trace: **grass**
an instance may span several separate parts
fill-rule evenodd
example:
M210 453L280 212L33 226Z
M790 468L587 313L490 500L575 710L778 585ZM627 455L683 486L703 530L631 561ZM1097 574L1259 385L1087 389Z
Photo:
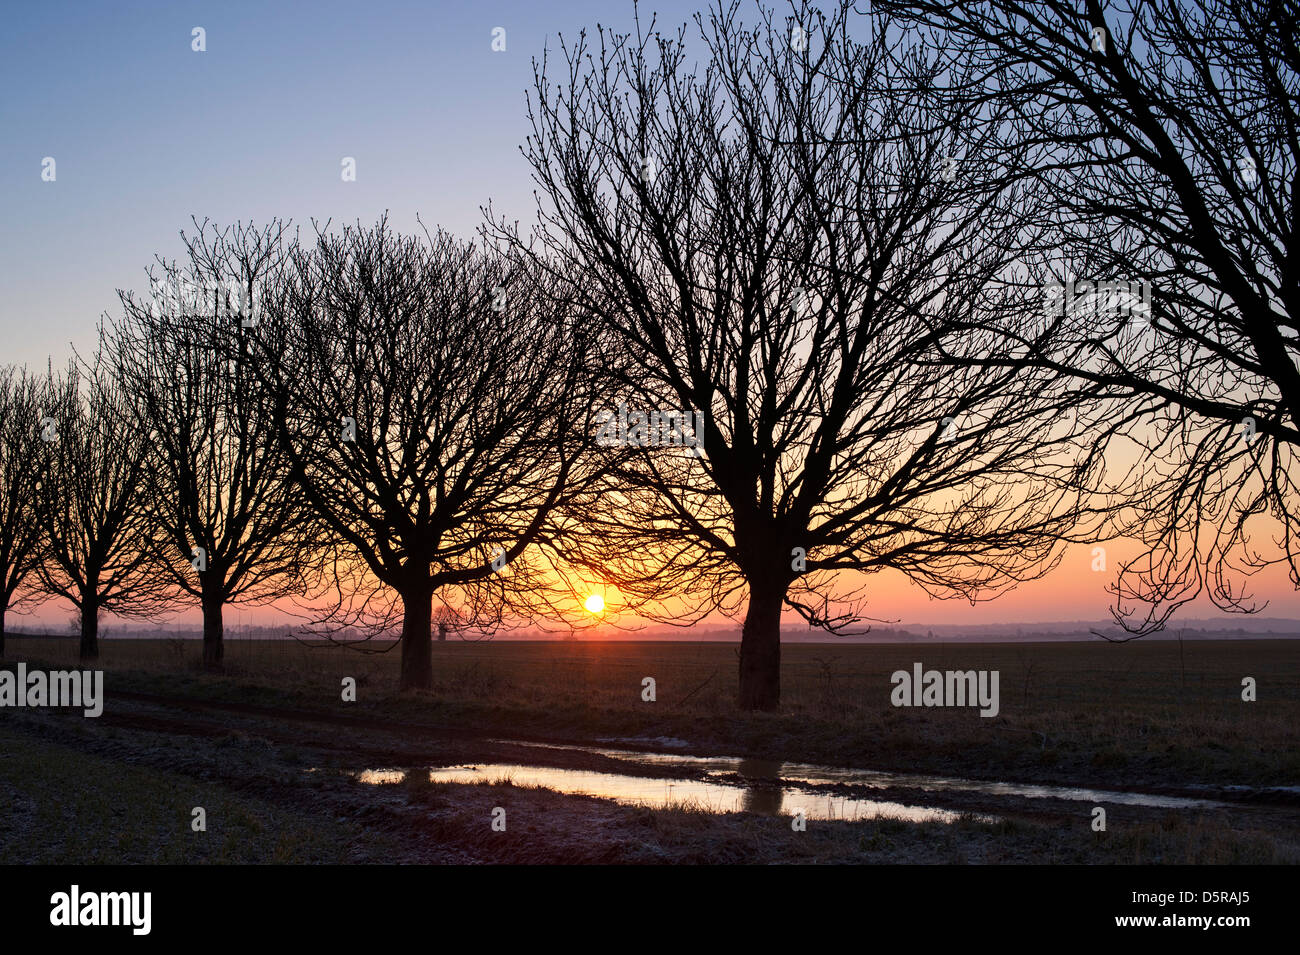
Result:
M1294 785L1300 781L1300 748L1294 747L1294 728L1300 721L1300 642L1278 640L1186 642L1182 654L1175 642L1002 644L790 645L783 649L783 706L777 714L747 714L735 709L736 646L716 643L434 643L435 687L427 694L397 693L397 654L369 655L338 648L312 649L290 641L229 641L225 674L211 677L197 669L198 644L108 639L98 664L109 671L108 688L373 715L402 721L546 738L681 738L698 750L896 770L957 771L976 776L1113 785ZM1001 673L1001 713L982 719L974 709L896 709L889 704L890 674L917 661L936 669L992 669ZM76 640L11 639L10 659L25 658L59 666L76 666ZM357 678L358 704L340 703L340 680ZM1249 675L1258 681L1258 702L1242 702L1240 680ZM650 675L657 681L656 702L641 701L641 680Z
M784 648L782 710L773 714L745 714L734 707L735 645L694 643L448 643L434 646L435 687L428 693L397 692L397 657L276 642L230 641L224 675L202 673L196 643L105 640L98 665L107 671L106 720L90 720L43 711L0 711L0 862L315 862L990 863L1296 863L1300 856L1294 813L1111 811L1109 832L1091 832L1088 813L1008 815L993 822L967 813L951 824L895 820L809 822L805 832L792 831L789 818L714 813L685 799L667 809L625 805L492 779L484 784L433 783L425 772L408 772L401 785L363 785L342 770L366 765L413 766L370 753L421 753L428 742L419 727L446 729L472 754L485 736L565 740L639 740L648 748L1103 787L1177 788L1196 783L1283 786L1300 782L1294 728L1300 715L1300 645L1287 641L1215 641L1178 644L793 645ZM917 661L936 669L999 669L1002 712L986 720L974 710L896 709L889 704L890 674ZM205 709L192 717L208 726L203 732L157 718L191 719L186 709L111 696L130 691L271 707L270 713ZM76 640L10 639L8 657L41 666L77 667ZM348 724L292 722L274 711L301 710L353 718ZM1248 674L1259 682L1259 702L1242 703L1239 683ZM359 702L342 703L340 680L357 678ZM194 806L206 808L208 832L189 829ZM643 677L656 678L657 701L641 701ZM507 832L490 829L495 808L507 810Z
M36 738L9 727L0 727L0 789L6 809L0 816L0 864L160 863L165 864L258 863L301 863L357 861L352 847L360 841L362 830L357 826L286 809L183 774L124 764ZM206 831L193 831L194 807L204 808Z

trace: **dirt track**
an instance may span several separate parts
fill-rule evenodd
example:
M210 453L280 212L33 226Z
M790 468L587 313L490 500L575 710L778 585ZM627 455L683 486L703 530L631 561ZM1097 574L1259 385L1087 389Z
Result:
M583 797L515 787L444 785L415 790L403 785L374 786L357 783L351 774L363 768L443 766L482 763L523 763L661 778L704 775L555 746L543 748L484 738L462 728L396 724L364 714L345 715L246 703L207 701L153 693L111 692L104 714L96 720L50 711L26 714L15 723L51 742L122 763L178 773L293 810L360 822L368 832L389 835L400 847L374 859L360 846L355 861L448 862L801 861L868 861L878 837L843 839L845 829L879 834L880 826L871 822L814 824L809 828L840 833L790 844L788 819L742 813L713 816L699 814L665 825L665 813ZM867 790L851 786L813 786L811 790L991 815L1055 836L1086 829L1087 805L1076 801L998 796L972 792L932 792L900 787ZM1201 811L1200 818L1231 829L1297 831L1299 821L1294 805L1243 806ZM897 830L881 846L887 857L870 861L952 861L953 846L926 849L925 827L912 825L916 840ZM1008 861L999 840L982 831L970 833L957 850L964 861ZM1116 805L1107 808L1113 819L1126 825L1169 827L1173 810ZM493 833L484 822L505 801L513 824L507 833ZM753 788L771 784L738 774L712 779ZM590 744L591 740L544 738L550 744ZM1179 794L1205 798L1204 790Z
M352 715L234 702L197 700L184 696L120 691L107 694L115 703L98 721L158 732L185 733L196 736L225 734L233 725L255 729L259 736L285 743L303 743L302 727L334 727L351 732L348 737L325 737L313 740L312 746L358 756L369 765L379 764L378 755L390 755L390 765L451 765L466 761L540 763L557 767L615 771L660 778L683 776L683 769L666 770L647 762L631 769L626 761L560 748L540 748L518 746L459 727L408 724L361 715ZM1138 788L1120 785L1102 787L1123 792L1139 792L1270 806L1283 810L1294 806L1300 815L1300 792L1273 789L1257 793L1170 786ZM588 739L521 733L512 734L517 741L582 746L594 743ZM178 712L208 717L200 720L181 720L170 714ZM1005 807L1007 797L998 797L987 808ZM687 746L683 753L703 754L698 747ZM288 732L282 724L293 724L299 728Z

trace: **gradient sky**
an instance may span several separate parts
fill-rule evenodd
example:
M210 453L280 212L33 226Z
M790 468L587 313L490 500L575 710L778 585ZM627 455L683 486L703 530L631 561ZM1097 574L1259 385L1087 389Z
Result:
M115 288L147 288L143 271L156 254L178 255L178 233L194 215L224 224L236 219L288 218L310 230L310 219L371 223L387 210L398 229L414 229L416 216L468 236L481 221L480 206L491 200L499 213L530 222L535 209L529 171L517 148L528 131L524 95L532 80L532 58L558 38L601 23L621 30L632 28L632 2L588 0L451 3L414 2L204 3L174 2L51 3L10 6L0 43L0 361L41 365L93 347L97 318L117 306ZM1111 575L1091 573L1088 549L1078 549L1051 576L990 604L935 602L894 575L881 575L874 590L879 615L908 622L961 623L1102 618L1109 602L1101 590ZM1272 600L1269 616L1300 616L1300 600L1280 573L1258 579L1257 590ZM643 19L656 10L663 26L674 27L699 10L699 1L655 0L642 4ZM355 156L358 181L342 182L340 161ZM206 53L191 50L193 27L206 29ZM42 159L57 161L57 181L41 181ZM491 50L493 28L506 29L506 52ZM1187 612L1209 614L1200 602Z

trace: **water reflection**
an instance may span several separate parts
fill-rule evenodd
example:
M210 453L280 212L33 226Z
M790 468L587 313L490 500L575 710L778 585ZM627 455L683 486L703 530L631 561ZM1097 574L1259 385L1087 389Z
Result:
M1228 804L1217 800L1134 792L1113 791L1083 787L966 779L928 774L903 773L835 767L790 762L782 763L738 757L701 757L664 753L650 753L610 748L499 740L517 746L585 752L623 761L710 775L735 774L751 779L766 779L786 784L829 785L846 785L870 788L909 788L932 792L973 792L998 796L1010 796L1146 806L1160 808L1226 808Z
M837 785L869 790L893 787L929 792L975 792L996 796L1041 798L1179 808L1221 807L1226 804L1214 800L1032 784L973 780L933 775L882 772L734 757L700 757L596 747L494 740L495 744L592 754L659 770L678 770L687 775L669 779L648 777L636 774L560 768L524 763L493 763L428 769L431 782L478 784L510 781L513 785L546 788L560 793L608 798L623 804L655 808L688 807L715 813L748 812L766 816L791 815L802 810L805 818L819 820L851 820L893 818L916 822L953 822L961 814L947 809L817 791L810 787ZM395 769L368 769L357 775L360 782L377 785L402 783L408 771Z
M876 818L893 818L916 822L953 822L961 814L934 807L907 805L898 802L816 794L771 784L744 786L690 779L657 779L639 776L521 764L492 763L429 769L430 782L469 784L510 782L518 786L536 786L571 795L586 795L609 799L627 805L639 805L654 808L691 808L716 813L746 811L766 815L792 814L801 809L806 818L816 820L856 820ZM360 782L371 784L396 784L406 780L408 772L398 769L370 769L357 775ZM771 771L781 765L753 760L753 775L779 780Z
M747 785L743 791L742 810L761 815L776 815L780 814L784 799L784 791L779 785ZM780 780L780 763L762 760L746 759L740 761L737 772L747 780Z

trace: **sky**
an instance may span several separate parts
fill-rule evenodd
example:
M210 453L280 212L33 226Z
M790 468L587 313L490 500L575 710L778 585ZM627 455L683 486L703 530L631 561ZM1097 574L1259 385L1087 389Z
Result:
M41 364L93 343L96 317L116 305L115 288L147 288L143 271L157 253L179 253L178 231L195 215L222 223L239 219L289 218L309 229L311 219L371 223L388 209L398 228L415 228L415 215L466 235L481 223L480 206L489 200L510 217L531 220L535 208L529 174L518 148L527 132L525 93L532 81L532 58L561 31L571 35L609 15L631 21L631 3L589 2L538 3L320 2L297 4L171 2L95 4L57 2L9 7L0 42L0 264L0 333L4 360ZM674 22L688 18L695 6L663 4ZM341 181L342 158L356 159L356 182ZM206 52L192 51L193 28L205 29ZM495 27L505 29L505 52L491 50ZM55 182L40 177L45 157L55 159Z
M117 306L116 288L146 289L145 269L157 254L174 257L191 216L215 221L289 219L309 230L311 219L371 223L386 212L399 230L415 229L417 218L467 236L482 222L481 207L489 201L507 218L531 222L536 211L529 170L518 150L529 129L524 96L533 79L533 58L559 38L602 23L623 31L633 26L631 0L578 0L453 3L320 0L307 4L165 2L77 3L57 1L9 6L0 37L0 363L63 364L75 348L86 354L94 345L97 319ZM874 580L873 605L881 617L914 623L970 623L1102 619L1109 602L1102 588L1111 575L1093 572L1090 550L1078 547L1052 574L992 603L935 602L894 574ZM1281 574L1270 574L1256 583L1271 616L1300 616L1300 600ZM699 9L699 1L654 0L641 5L643 19L656 11L663 26L675 27ZM347 183L340 174L344 157L355 158L356 180ZM504 28L505 51L493 51L494 29ZM194 28L203 28L206 51L194 51ZM53 158L54 181L41 178ZM1200 602L1187 612L1212 615Z

